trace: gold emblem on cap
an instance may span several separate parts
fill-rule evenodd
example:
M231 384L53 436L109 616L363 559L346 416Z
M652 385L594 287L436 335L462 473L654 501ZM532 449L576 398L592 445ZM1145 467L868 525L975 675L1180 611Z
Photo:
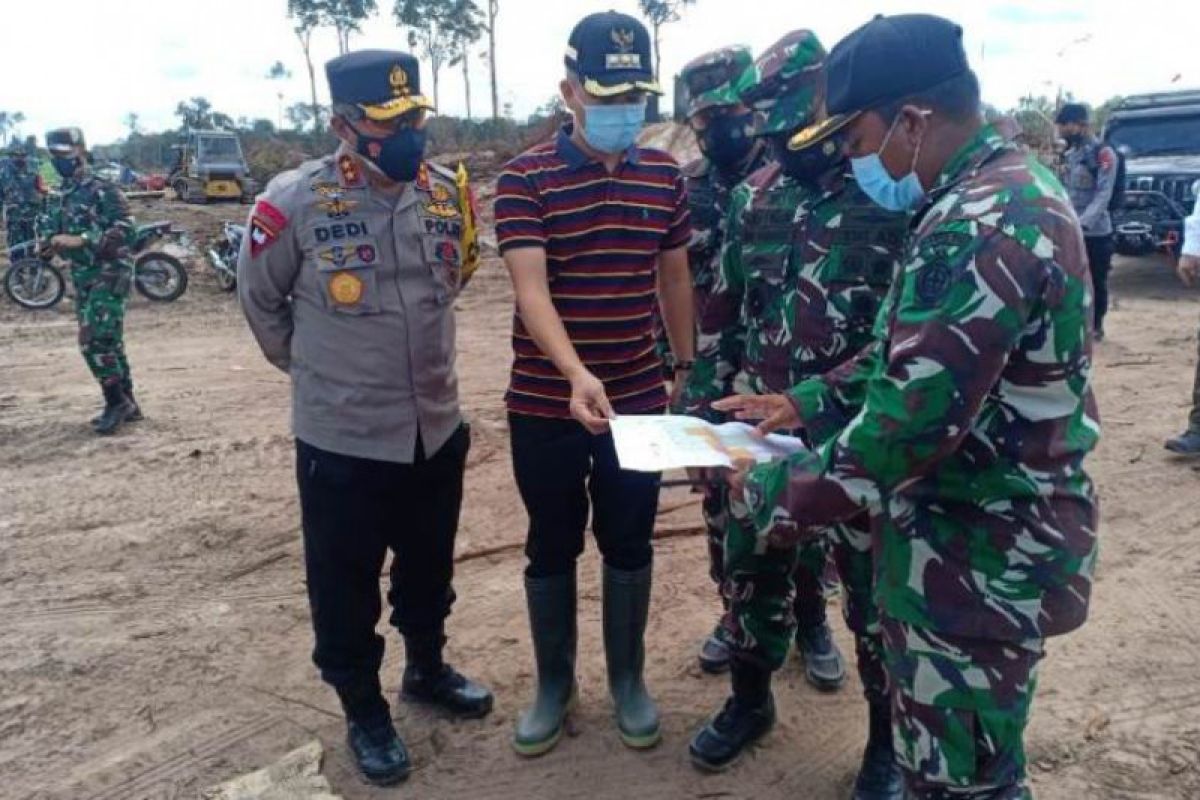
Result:
M611 32L612 41L616 44L621 53L628 53L632 48L635 42L635 33L631 30L614 28Z
M409 80L408 75L401 65L397 64L393 66L389 76L389 82L392 88L393 95L397 97L407 96L411 93L408 87Z

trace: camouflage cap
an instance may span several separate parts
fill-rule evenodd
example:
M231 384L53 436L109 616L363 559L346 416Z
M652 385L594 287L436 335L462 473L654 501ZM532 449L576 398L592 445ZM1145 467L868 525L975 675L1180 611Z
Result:
M86 143L81 129L74 127L65 127L51 130L46 133L45 138L47 150L53 154L66 153L72 150L78 145L86 149Z
M741 103L740 93L751 86L754 80L753 59L750 48L743 45L735 45L708 52L689 62L681 71L680 78L687 100L687 113L690 117L710 108L737 105Z
M741 100L755 110L754 135L761 136L793 130L810 122L816 113L821 87L822 69L826 51L814 33L805 29L790 32L760 55L753 67L753 81L740 94Z

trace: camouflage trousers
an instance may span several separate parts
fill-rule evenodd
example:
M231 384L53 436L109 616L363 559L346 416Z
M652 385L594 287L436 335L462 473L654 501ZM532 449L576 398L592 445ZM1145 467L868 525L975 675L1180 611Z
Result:
M791 548L774 548L730 512L725 540L725 594L730 605L721 634L737 655L776 670L784 663L797 627L793 597L805 574L819 577L831 557L843 588L843 617L855 637L856 665L868 702L882 702L888 698L888 684L880 632L880 618L873 600L873 574L870 530L865 517L851 525L840 525L825 529L815 541Z
M6 219L7 248L11 249L17 245L26 243L36 238L36 224L34 218L23 218L10 214Z
M75 292L75 311L79 329L79 344L84 360L92 374L103 387L119 383L131 385L131 375L124 348L123 327L126 300L131 286L133 271L131 265L121 262L110 262L96 266L75 267L71 274Z
M897 760L903 770L909 797L919 800L1020 800L1033 797L1025 782L1024 731L1028 721L1043 644L1041 639L1013 642L946 636L886 617L882 622L884 650L892 688L893 729Z

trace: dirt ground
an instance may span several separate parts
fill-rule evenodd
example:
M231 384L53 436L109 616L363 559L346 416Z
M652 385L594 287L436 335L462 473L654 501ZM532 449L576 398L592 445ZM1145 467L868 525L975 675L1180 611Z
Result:
M326 775L345 798L845 798L865 735L865 713L856 684L830 696L809 689L794 661L778 676L780 724L754 755L727 776L702 777L686 763L687 738L726 696L726 682L698 674L694 652L717 612L694 498L676 489L664 493L648 659L648 681L663 710L666 738L658 750L638 755L622 748L611 722L599 637L598 563L591 548L582 568L581 657L582 708L571 737L540 761L520 761L509 749L510 726L532 691L532 663L521 584L524 514L513 485L501 399L506 377L511 299L502 271L493 261L459 301L461 399L476 432L458 546L458 604L449 624L449 657L496 690L497 711L483 722L457 723L395 703L397 724L414 752L416 771L403 788L376 791L359 782L345 751L335 697L319 683L312 665L288 421L288 381L261 359L231 296L220 293L203 263L193 262L191 289L172 306L132 301L127 338L146 420L110 439L97 439L86 424L100 400L76 351L70 304L37 314L0 304L0 797L111 800L194 797L204 787L263 765L316 736L329 747ZM1106 438L1090 464L1103 496L1103 549L1091 620L1079 633L1051 643L1028 740L1037 796L1051 800L1200 798L1200 644L1191 626L1200 615L1200 466L1168 457L1160 443L1182 426L1188 405L1200 295L1184 292L1161 261L1119 262L1109 340L1098 348L1096 373ZM242 208L172 210L198 240L215 231L217 218L242 216ZM392 633L383 678L389 693L398 688L401 649ZM137 209L144 220L166 209L159 204ZM852 653L843 624L835 620L838 641Z

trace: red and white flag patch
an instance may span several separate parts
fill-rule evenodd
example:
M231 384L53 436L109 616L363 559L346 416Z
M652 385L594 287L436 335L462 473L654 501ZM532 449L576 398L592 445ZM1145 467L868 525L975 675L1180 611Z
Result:
M250 242L250 254L252 258L257 257L278 238L288 224L288 219L286 215L271 203L265 200L258 200L251 215L249 234Z

